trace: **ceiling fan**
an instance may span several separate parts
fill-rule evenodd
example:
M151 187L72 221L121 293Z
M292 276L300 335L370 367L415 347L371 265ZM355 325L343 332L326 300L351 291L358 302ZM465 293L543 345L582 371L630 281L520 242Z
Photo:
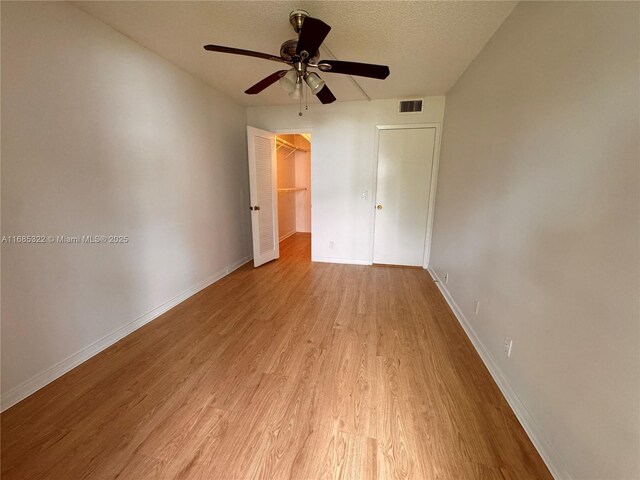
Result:
M386 79L390 72L388 66L335 60L319 60L319 48L331 29L329 25L318 19L309 16L309 13L303 10L294 10L290 15L289 20L299 38L288 40L282 43L279 56L258 52L216 45L205 45L204 49L209 51L249 56L283 63L292 66L287 70L280 70L266 77L245 91L246 94L253 95L259 93L277 81L289 94L291 98L301 99L303 91L303 82L307 84L311 91L325 105L333 102L337 99L322 79L315 73L307 71L311 68L316 68L324 72L352 75L380 79Z

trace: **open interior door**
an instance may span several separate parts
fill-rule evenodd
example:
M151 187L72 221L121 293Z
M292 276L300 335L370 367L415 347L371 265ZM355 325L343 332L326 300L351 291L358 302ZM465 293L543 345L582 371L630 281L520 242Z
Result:
M250 189L250 202L252 225L254 268L279 257L279 242L277 208L277 182L275 134L249 126L247 128Z

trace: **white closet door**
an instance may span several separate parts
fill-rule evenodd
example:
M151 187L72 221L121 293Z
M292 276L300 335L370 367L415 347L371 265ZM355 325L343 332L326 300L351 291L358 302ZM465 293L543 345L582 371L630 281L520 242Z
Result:
M254 268L279 257L279 251L277 209L277 184L275 134L248 126L247 128L250 189L254 263Z
M400 128L380 130L379 137L373 262L380 264L422 266L423 262L429 205L432 166L434 156L435 128Z

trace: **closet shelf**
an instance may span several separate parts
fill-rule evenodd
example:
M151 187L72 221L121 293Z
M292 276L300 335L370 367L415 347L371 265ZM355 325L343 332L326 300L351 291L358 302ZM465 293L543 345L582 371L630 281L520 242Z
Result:
M278 144L276 148L277 149L281 147L286 147L295 151L308 152L309 152L309 149L301 148L303 147L298 147L285 140L278 137L276 137L276 143Z
M280 193L296 192L301 191L305 191L308 189L305 187L299 187L297 188L279 188L276 190Z

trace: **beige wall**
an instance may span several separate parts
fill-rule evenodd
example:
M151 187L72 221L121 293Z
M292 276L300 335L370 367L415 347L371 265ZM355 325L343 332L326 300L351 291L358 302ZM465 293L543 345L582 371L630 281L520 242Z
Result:
M279 238L282 239L296 232L296 200L294 192L278 192L278 216ZM296 153L287 147L279 147L276 152L277 158L277 188L279 189L295 187L296 175ZM294 143L295 139L293 135L279 135L279 137L292 144Z
M639 3L524 2L520 3L447 96L436 208L431 266L442 281L447 273L450 281L444 286L464 317L494 371L512 388L522 416L531 420L529 427L559 477L579 479L640 479L640 358L639 354L640 180L640 65ZM502 348L505 337L513 339L512 355L508 359ZM479 314L474 314L476 298L480 300Z
M2 404L5 408L227 272L251 256L245 109L211 88L68 3L2 3L2 235L128 235L127 244L2 244Z
M295 155L296 157L296 170L295 174L296 178L296 187L301 188L306 188L306 190L299 191L295 194L296 208L296 232L311 232L311 152L297 151ZM303 137L297 134L296 140L301 147L310 150L311 144Z

